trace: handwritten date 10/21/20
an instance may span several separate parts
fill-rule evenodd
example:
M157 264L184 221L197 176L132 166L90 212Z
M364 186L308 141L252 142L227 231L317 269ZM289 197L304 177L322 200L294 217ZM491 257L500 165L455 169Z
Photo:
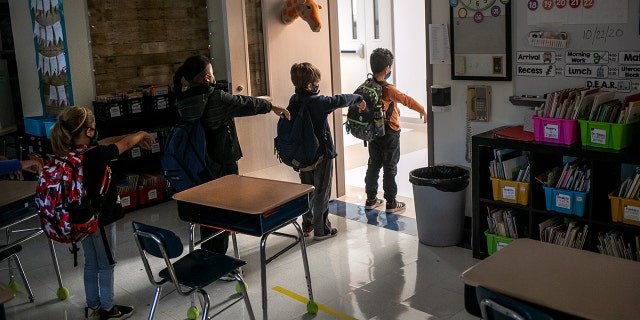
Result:
M624 29L618 27L610 26L593 26L583 30L583 40L590 40L592 45L593 44L600 42L606 43L608 39L620 38L624 36Z

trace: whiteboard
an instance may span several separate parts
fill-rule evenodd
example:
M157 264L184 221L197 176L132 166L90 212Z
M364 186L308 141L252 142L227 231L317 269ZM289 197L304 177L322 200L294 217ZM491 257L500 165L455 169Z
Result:
M612 91L623 94L640 90L640 1L634 0L529 0L525 1L511 1L514 7L513 32L513 62L514 96L539 95L567 88L580 87L599 87L603 90Z

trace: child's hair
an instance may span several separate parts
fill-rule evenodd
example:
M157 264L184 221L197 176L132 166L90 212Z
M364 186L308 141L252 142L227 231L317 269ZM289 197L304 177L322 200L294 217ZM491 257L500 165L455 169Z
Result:
M174 87L173 89L179 98L182 93L182 77L188 82L193 82L194 78L202 72L211 63L209 59L202 55L196 55L188 58L185 61L176 71L173 78Z
M387 66L391 66L394 62L394 58L393 54L390 50L383 48L377 48L373 50L370 56L370 65L372 73L375 74L379 73L384 70Z
M95 118L93 112L89 109L85 107L75 106L65 108L58 116L56 123L51 128L51 143L54 153L58 156L65 156L75 147L72 140L89 127L95 122Z
M319 69L314 65L307 62L301 63L294 63L291 68L290 72L291 80L296 89L305 89L308 84L317 84L321 79L321 73Z

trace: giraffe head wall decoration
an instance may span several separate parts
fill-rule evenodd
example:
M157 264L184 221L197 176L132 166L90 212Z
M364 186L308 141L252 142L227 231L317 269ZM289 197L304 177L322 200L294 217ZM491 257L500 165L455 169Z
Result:
M313 32L319 32L322 26L319 11L322 7L317 4L315 0L288 0L283 4L282 15L282 22L288 25L292 23L299 17L308 23Z

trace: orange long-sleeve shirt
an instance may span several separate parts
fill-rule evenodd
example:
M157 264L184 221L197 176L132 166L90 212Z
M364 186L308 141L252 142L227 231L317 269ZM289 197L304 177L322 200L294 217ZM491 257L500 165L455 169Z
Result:
M399 120L400 112L397 102L421 114L425 114L425 109L421 104L411 97L405 94L400 91L393 85L390 84L383 87L383 93L381 99L383 103L385 114L391 102L395 102L396 104L393 109L392 113L389 120L389 124L390 128L396 131L400 130L400 124Z

